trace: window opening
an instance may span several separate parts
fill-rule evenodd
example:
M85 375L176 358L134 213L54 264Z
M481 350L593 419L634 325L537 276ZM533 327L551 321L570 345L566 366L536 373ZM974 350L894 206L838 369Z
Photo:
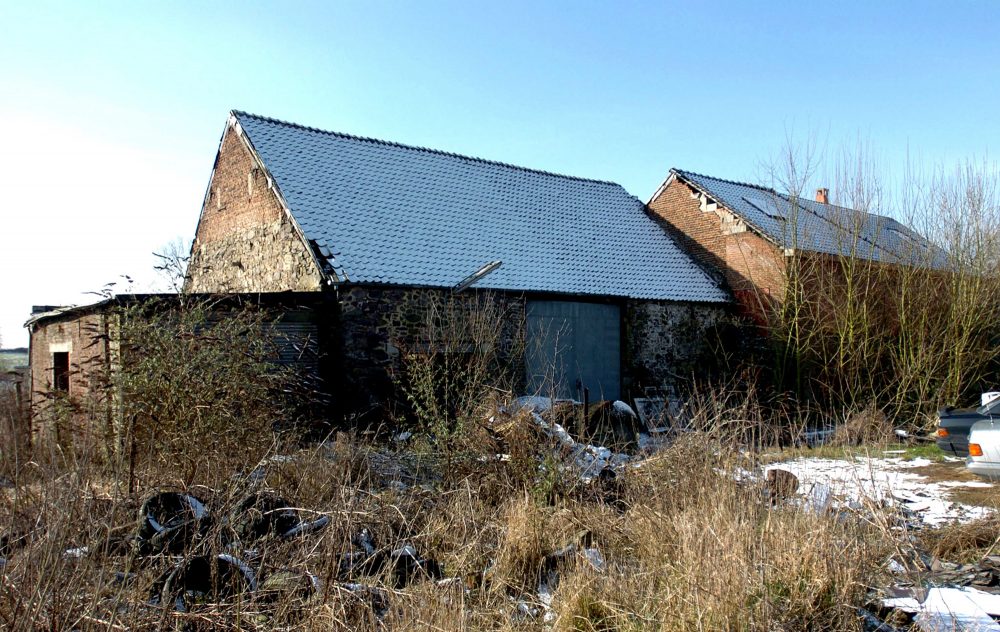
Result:
M69 352L56 352L52 354L53 356L53 390L68 393L69 389L69 375L70 371Z

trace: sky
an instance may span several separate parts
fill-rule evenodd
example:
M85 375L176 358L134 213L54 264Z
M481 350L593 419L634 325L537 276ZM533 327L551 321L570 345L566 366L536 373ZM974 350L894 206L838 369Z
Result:
M892 164L914 155L938 165L993 155L1000 146L1000 2L883 2L648 2L377 2L16 2L0 0L0 338L4 347L25 346L31 305L91 303L106 284L116 290L155 291L169 287L154 270L155 253L192 239L227 112L238 109L326 129L440 149L562 173L615 181L645 202L674 167L734 180L756 181L788 144L813 143L824 150L861 139Z

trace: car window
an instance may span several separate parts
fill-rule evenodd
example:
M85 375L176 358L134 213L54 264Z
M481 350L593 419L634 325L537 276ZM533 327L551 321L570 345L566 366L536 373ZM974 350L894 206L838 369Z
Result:
M979 413L985 415L993 415L995 414L1000 415L1000 398L999 398L991 402L980 408Z

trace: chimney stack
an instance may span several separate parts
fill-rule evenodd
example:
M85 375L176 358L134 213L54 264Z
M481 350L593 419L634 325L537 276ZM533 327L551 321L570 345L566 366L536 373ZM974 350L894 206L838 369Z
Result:
M829 191L827 188L818 188L816 192L815 200L820 203L825 204L829 203L828 199L828 195Z

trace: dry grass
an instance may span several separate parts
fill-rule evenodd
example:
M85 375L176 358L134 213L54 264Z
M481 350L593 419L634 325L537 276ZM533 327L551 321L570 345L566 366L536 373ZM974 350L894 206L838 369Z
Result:
M930 554L936 558L956 562L977 562L987 555L1000 555L1000 516L993 515L965 524L950 525L921 534L921 542Z
M29 445L30 423L27 407L23 401L19 402L16 391L12 388L6 388L4 384L0 384L0 477L11 477L20 464L27 459Z
M151 484L132 496L109 484L102 469L53 463L26 465L0 500L0 531L14 535L0 582L0 627L12 630L127 629L504 630L553 628L557 630L860 630L855 614L893 545L893 535L854 520L840 520L792 506L771 506L756 485L739 484L731 473L743 463L710 433L692 433L640 467L627 469L617 479L584 486L543 456L553 452L548 440L527 428L525 416L497 421L516 446L496 438L477 453L467 441L459 454L441 455L430 444L405 450L360 442L350 435L294 452L292 460L270 464L264 485L301 507L331 517L329 528L293 542L273 538L256 543L258 576L265 579L289 571L317 576L322 590L311 597L291 590L233 598L180 613L147 603L155 580L176 562L164 556L139 557L125 537L134 531L142 497L161 486ZM399 584L390 571L344 574L340 556L358 548L357 537L365 529L378 550L388 551L407 545L443 566L445 582L420 577ZM216 472L187 486L221 516L247 491L248 462L236 471ZM223 552L225 525L218 522L188 554ZM538 586L544 580L552 591L551 613L545 622ZM177 487L172 472L149 472L142 478ZM595 566L580 551L597 548L606 564ZM489 458L499 447L519 455L506 462ZM65 550L86 545L89 555L69 559ZM134 573L126 584L116 580L115 572ZM552 554L570 544L577 547L559 557ZM523 610L539 612L535 617L518 615L519 601Z

